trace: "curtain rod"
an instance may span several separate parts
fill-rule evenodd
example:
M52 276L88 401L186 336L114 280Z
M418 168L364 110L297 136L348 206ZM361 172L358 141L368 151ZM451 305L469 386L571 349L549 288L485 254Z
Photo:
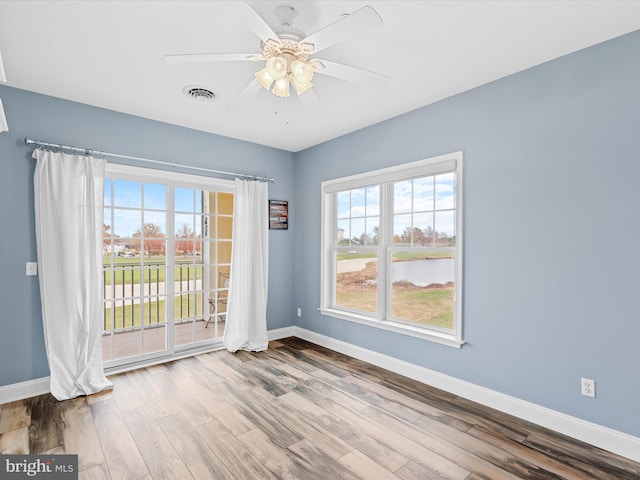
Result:
M24 141L26 145L36 145L36 149L41 147L63 149L69 150L75 153L81 153L89 156L95 154L102 156L107 156L117 158L129 159L144 162L151 163L185 169L195 170L222 175L226 175L262 181L274 182L276 178L248 174L224 171L200 167L183 165L183 164L174 163L134 156L112 153L86 148L50 143L36 140L26 137Z

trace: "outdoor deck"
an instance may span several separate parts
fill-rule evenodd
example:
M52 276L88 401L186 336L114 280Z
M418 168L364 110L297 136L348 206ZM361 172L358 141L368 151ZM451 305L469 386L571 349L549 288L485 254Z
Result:
M217 325L212 321L205 329L206 321L198 320L194 323L184 323L175 325L175 345L178 346L222 337L224 330L225 321L218 320ZM114 357L110 358L111 344L111 335L102 335L102 346L104 361L122 358L140 354L141 335L139 330L114 333ZM166 335L165 326L155 326L144 330L144 349L142 353L148 353L160 350L164 348Z

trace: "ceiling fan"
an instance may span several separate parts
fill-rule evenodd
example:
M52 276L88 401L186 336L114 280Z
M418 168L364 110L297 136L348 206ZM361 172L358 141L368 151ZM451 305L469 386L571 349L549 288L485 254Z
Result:
M297 12L293 7L286 5L278 6L274 12L279 21L279 26L272 29L246 1L226 1L225 3L261 40L261 53L205 53L166 55L165 60L171 64L207 62L248 61L264 62L264 67L255 73L255 77L229 104L226 108L239 109L255 94L263 88L280 97L289 97L291 85L304 105L317 106L317 98L311 89L315 73L384 89L390 81L390 76L315 57L318 52L383 24L382 18L371 6L365 6L350 14L343 15L339 19L310 35L306 34L291 25Z

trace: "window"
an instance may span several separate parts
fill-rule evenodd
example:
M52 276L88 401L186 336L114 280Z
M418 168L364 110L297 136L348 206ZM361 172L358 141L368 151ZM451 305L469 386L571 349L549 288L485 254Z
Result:
M458 347L463 343L461 334L462 250L462 153L451 154L345 178L322 182L323 208L321 310L325 314L429 339Z
M107 367L136 362L197 348L220 341L224 328L231 258L233 211L233 181L114 165L108 165L105 179L103 233L104 311L102 344L103 356Z

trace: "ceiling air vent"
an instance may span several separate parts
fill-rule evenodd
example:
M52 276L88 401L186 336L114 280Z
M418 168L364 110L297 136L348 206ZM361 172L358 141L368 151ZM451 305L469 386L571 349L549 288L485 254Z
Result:
M205 87L199 86L188 86L183 88L184 94L191 98L201 102L211 102L217 100L218 96L212 91Z

